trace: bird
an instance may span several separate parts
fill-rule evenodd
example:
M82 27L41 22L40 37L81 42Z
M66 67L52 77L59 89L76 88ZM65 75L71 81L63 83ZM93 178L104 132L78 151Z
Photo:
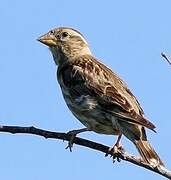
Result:
M133 143L137 149L141 157L144 162L153 166L164 166L164 164L147 139L146 128L155 132L155 125L152 123L145 117L144 112L136 98L130 90L125 82L113 71L105 65L92 54L88 43L84 36L76 29L69 27L58 27L49 31L45 34L39 37L37 40L47 46L50 50L57 68L57 79L61 89L65 101L72 114L86 127L68 132L72 135L71 140L68 146L70 148L72 147L74 138L77 134L88 131L92 131L100 134L113 135L119 136L116 142L108 151L113 151L116 153L122 147L120 142L122 135L123 135Z

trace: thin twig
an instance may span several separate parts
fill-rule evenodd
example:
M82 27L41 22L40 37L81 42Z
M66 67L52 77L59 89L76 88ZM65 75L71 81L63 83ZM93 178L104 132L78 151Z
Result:
M170 58L167 57L165 53L161 53L161 55L171 66L171 62Z
M6 132L14 134L19 133L32 134L45 137L45 138L49 138L58 139L69 141L71 136L71 135L66 133L54 132L36 128L32 126L30 127L11 126L0 126L0 132ZM124 152L121 153L119 157L121 159L129 162L142 167L159 174L169 179L171 179L171 171L168 170L164 167L154 167L149 164L144 163L140 158L135 157L124 151ZM102 144L101 144L91 141L81 138L75 137L74 142L76 144L90 148L96 150L100 151L106 154L108 151L109 147ZM109 154L112 155L113 155L111 151Z

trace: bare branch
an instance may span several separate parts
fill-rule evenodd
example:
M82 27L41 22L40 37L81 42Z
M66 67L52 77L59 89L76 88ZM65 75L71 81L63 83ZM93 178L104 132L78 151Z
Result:
M171 60L167 57L165 53L161 53L161 55L171 66Z
M66 133L55 132L39 129L32 126L30 127L11 126L0 126L0 132L6 132L14 134L19 133L32 134L45 137L45 138L49 138L58 139L69 141L71 136L72 135L70 135ZM170 171L163 167L154 167L149 164L144 163L141 159L131 155L128 153L124 151L119 156L120 159L124 160L139 166L147 169L154 172L159 174L169 179L171 179L171 171ZM76 137L74 140L74 143L79 145L83 146L96 150L100 151L104 153L108 152L109 147L98 143L81 138ZM111 152L110 155L113 155Z

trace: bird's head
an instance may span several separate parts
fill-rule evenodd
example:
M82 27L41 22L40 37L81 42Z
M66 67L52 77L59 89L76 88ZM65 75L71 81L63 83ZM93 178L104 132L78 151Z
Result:
M52 53L56 64L59 65L63 61L70 60L74 59L83 55L91 55L90 48L89 50L88 44L82 34L76 30L75 30L71 28L61 27L59 28L58 28L51 30L47 33L38 38L38 41L48 46L50 49Z

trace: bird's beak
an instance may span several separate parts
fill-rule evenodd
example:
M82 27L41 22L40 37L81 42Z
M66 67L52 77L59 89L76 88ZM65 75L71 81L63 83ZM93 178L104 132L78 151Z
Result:
M50 47L55 46L57 45L57 41L55 37L54 36L49 34L48 32L47 34L40 36L37 40L42 43Z

